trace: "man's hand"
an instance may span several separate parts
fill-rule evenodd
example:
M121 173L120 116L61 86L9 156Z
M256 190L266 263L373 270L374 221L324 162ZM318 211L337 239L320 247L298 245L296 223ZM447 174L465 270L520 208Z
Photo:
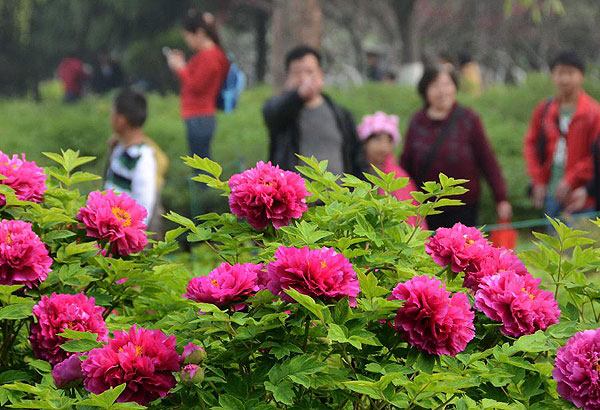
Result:
M567 201L568 196L571 192L571 188L564 179L559 182L555 192L555 197L559 203L564 205Z
M167 62L169 67L172 71L177 72L183 69L186 65L185 56L183 52L179 50L172 50L167 57Z
M571 192L566 203L565 210L566 212L571 213L577 212L582 210L585 205L588 196L587 191L585 187L579 187Z
M511 205L508 201L505 200L500 202L496 205L496 209L499 221L507 221L511 219L513 214L512 206Z
M545 199L546 193L547 188L546 185L534 185L532 188L532 201L535 208L540 209L543 207Z
M298 93L304 101L309 101L313 99L317 96L321 94L323 86L322 80L320 79L306 78L301 84L298 89Z

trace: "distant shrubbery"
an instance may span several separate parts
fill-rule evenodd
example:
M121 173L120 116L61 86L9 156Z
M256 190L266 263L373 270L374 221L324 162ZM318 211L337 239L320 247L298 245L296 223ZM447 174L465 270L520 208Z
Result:
M55 86L51 85L41 91L50 98L40 104L24 100L0 100L0 148L8 152L26 152L30 158L48 164L41 156L40 151L57 151L61 148L79 149L83 154L96 156L101 159L94 163L89 170L97 173L101 173L106 152L105 142L110 134L108 121L111 99L90 97L76 106L63 106L59 101ZM461 101L475 109L482 117L490 139L495 148L509 185L509 197L515 208L516 219L542 216L532 209L525 193L524 163L521 154L522 140L536 102L552 93L554 88L544 75L532 75L525 86L519 87L494 86L479 98L460 97ZM272 94L270 87L257 87L245 92L237 110L232 115L220 115L216 137L213 144L214 158L223 164L226 176L266 158L268 150L268 138L261 114L262 102ZM189 172L177 158L188 153L184 127L179 117L179 101L176 95L150 95L150 112L146 132L158 142L171 158L171 166L163 196L166 209L172 209L184 214L189 214L188 195L182 195L188 188ZM351 110L358 121L362 115L379 110L396 113L400 118L401 132L405 131L411 114L422 105L413 88L398 88L377 84L368 84L360 87L329 91L337 100ZM480 223L494 223L495 219L490 193L485 189ZM600 98L600 80L588 79L586 88L595 98ZM221 201L216 196L210 202Z

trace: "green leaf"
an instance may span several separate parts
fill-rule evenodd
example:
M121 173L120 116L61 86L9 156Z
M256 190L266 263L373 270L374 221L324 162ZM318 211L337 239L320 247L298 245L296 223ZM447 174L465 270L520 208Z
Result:
M70 340L62 344L60 347L64 350L68 352L87 352L95 348L103 347L102 343L86 339L81 340Z
M274 386L270 381L265 381L264 384L266 390L272 392L274 397L276 401L287 405L289 406L293 405L293 401L295 394L292 388L293 387L292 383L288 381L283 381Z
M529 335L521 336L513 345L514 348L524 352L541 352L548 351L556 349L547 345L547 337L544 332L538 331L533 334Z
M30 367L38 370L43 373L48 373L52 371L52 369L51 365L47 362L42 360L35 360L29 363Z
M219 401L220 407L216 408L219 410L245 410L245 407L242 401L236 398L229 394L224 394L219 397Z
M183 160L186 165L199 170L204 171L216 178L220 177L222 173L222 167L218 163L213 161L208 158L202 158L195 154L193 157L186 156L182 157Z
M0 285L0 296L9 295L15 291L22 288L25 285Z
M98 395L92 394L90 398L81 401L76 404L83 405L87 405L100 407L104 409L110 409L121 393L125 390L126 384L124 383L114 388L111 388L102 393ZM142 405L136 408L144 408Z
M316 302L309 296L302 294L294 289L286 289L285 293L314 315L319 319L324 322L325 322L323 311L325 308L326 310L325 306L321 305Z
M359 281L361 292L364 296L370 299L387 294L389 290L382 287L378 286L378 280L376 276L372 273L367 274L366 276L363 272L359 271L357 273Z
M64 332L58 334L58 336L61 336L68 339L85 340L97 341L98 336L96 333L76 331L71 329L66 328L62 331Z
M25 298L26 302L11 305L0 308L0 320L8 319L11 320L23 319L32 316L33 314L32 310L35 303L35 301L31 299L26 299Z

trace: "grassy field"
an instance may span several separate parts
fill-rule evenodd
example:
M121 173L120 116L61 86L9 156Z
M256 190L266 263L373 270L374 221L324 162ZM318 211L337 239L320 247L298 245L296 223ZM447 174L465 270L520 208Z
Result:
M28 100L0 100L0 150L9 153L25 152L27 156L43 165L50 164L40 152L71 148L80 150L82 154L95 156L99 159L87 168L92 172L101 173L104 167L106 150L105 142L110 135L109 118L111 97L90 97L75 105L63 105L54 83L44 89L44 101L37 104ZM554 90L547 78L541 75L532 75L523 87L496 86L489 89L481 97L473 98L462 95L458 98L465 104L475 109L481 115L489 137L496 151L509 186L509 196L515 208L515 220L541 217L540 213L532 209L525 193L527 183L521 151L523 137L532 111L537 101L551 94ZM268 144L267 132L262 120L261 111L262 104L271 94L271 88L262 85L245 92L236 111L229 115L219 114L217 134L212 146L214 158L223 165L228 175L259 160L266 159ZM173 209L184 214L189 214L188 183L191 173L178 158L188 153L184 127L179 115L178 95L163 96L151 94L149 98L149 119L145 127L146 133L155 139L169 155L171 162L163 198L166 209ZM399 115L402 133L404 132L412 113L420 107L420 100L414 89L392 87L381 84L368 84L360 87L328 90L334 98L352 111L358 121L362 115L380 110ZM490 194L485 189L480 223L494 223L495 219ZM586 89L596 98L600 98L600 80L587 80ZM90 185L86 189L97 188Z

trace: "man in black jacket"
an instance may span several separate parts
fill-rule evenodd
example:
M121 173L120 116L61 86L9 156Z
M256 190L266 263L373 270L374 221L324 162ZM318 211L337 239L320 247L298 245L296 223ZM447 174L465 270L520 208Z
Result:
M322 94L324 74L321 65L321 56L315 49L305 46L300 46L293 49L287 54L285 63L286 71L286 90L282 95L273 97L266 102L263 108L263 115L270 134L270 161L284 169L293 170L300 162L295 153L308 157L313 156L320 160L328 160L328 170L335 174L349 173L360 177L366 169L363 149L356 132L356 127L351 113L334 102L327 96Z

